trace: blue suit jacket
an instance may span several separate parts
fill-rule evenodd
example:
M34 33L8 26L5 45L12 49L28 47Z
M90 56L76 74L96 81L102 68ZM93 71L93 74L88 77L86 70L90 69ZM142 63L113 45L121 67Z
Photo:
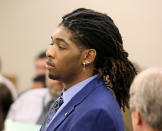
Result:
M124 126L120 108L117 101L110 90L106 87L103 80L101 79L96 78L93 80L84 87L79 93L74 96L71 100L61 111L51 123L47 129L47 131L124 131Z

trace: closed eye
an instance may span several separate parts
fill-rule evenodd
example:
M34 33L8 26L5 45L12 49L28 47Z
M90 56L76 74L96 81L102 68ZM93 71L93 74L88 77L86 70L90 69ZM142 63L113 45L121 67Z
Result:
M60 46L58 43L57 46L60 50L65 50L67 48ZM52 46L56 43L51 42L50 45L51 46Z
M67 49L61 46L58 46L60 50L64 50Z

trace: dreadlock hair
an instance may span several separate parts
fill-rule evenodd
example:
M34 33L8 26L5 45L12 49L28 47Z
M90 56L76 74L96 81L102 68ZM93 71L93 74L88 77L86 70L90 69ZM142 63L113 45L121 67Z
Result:
M136 74L136 71L133 65L128 59L128 54L123 48L123 44L122 38L118 29L111 18L108 15L104 14L88 9L83 8L79 8L68 14L64 16L62 21L59 25L59 26L63 26L69 30L72 34L72 38L71 38L76 44L81 45L89 49L93 49L92 48L96 50L96 56L94 64L96 69L95 69L94 73L99 73L101 79L102 77L105 81L106 86L111 89L116 97L118 102L119 102L120 107L124 108L126 105L128 108L129 91L130 85Z

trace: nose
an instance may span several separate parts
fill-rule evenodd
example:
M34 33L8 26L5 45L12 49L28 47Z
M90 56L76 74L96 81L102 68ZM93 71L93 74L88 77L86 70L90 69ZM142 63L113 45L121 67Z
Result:
M53 46L51 47L48 49L47 48L46 55L47 57L51 57L54 58L54 54L55 55Z

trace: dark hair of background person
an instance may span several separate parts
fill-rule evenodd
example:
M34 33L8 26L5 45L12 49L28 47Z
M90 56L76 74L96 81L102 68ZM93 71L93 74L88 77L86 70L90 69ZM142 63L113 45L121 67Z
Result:
M136 70L132 63L128 60L128 54L125 50L124 51L122 38L118 29L111 18L108 15L104 14L88 9L83 8L79 8L79 9L73 11L73 12L63 16L62 21L59 25L59 26L63 26L67 28L72 34L72 36L71 40L77 44L81 48L80 50L82 51L82 47L85 48L91 49L91 48L95 49L97 53L96 52L95 67L94 74L99 73L101 78L102 77L105 81L105 83L107 87L112 89L119 103L120 107L124 108L125 106L129 107L128 106L129 91L130 85L136 74Z
M33 82L41 82L42 83L44 88L46 87L46 78L45 74L40 75L36 76L33 78Z
M43 52L40 52L36 58L37 59L41 59L46 58L46 51L41 51Z
M11 93L7 86L5 84L1 83L0 84L0 129L2 130L4 127L4 122L5 120L10 107L13 102L13 98Z

